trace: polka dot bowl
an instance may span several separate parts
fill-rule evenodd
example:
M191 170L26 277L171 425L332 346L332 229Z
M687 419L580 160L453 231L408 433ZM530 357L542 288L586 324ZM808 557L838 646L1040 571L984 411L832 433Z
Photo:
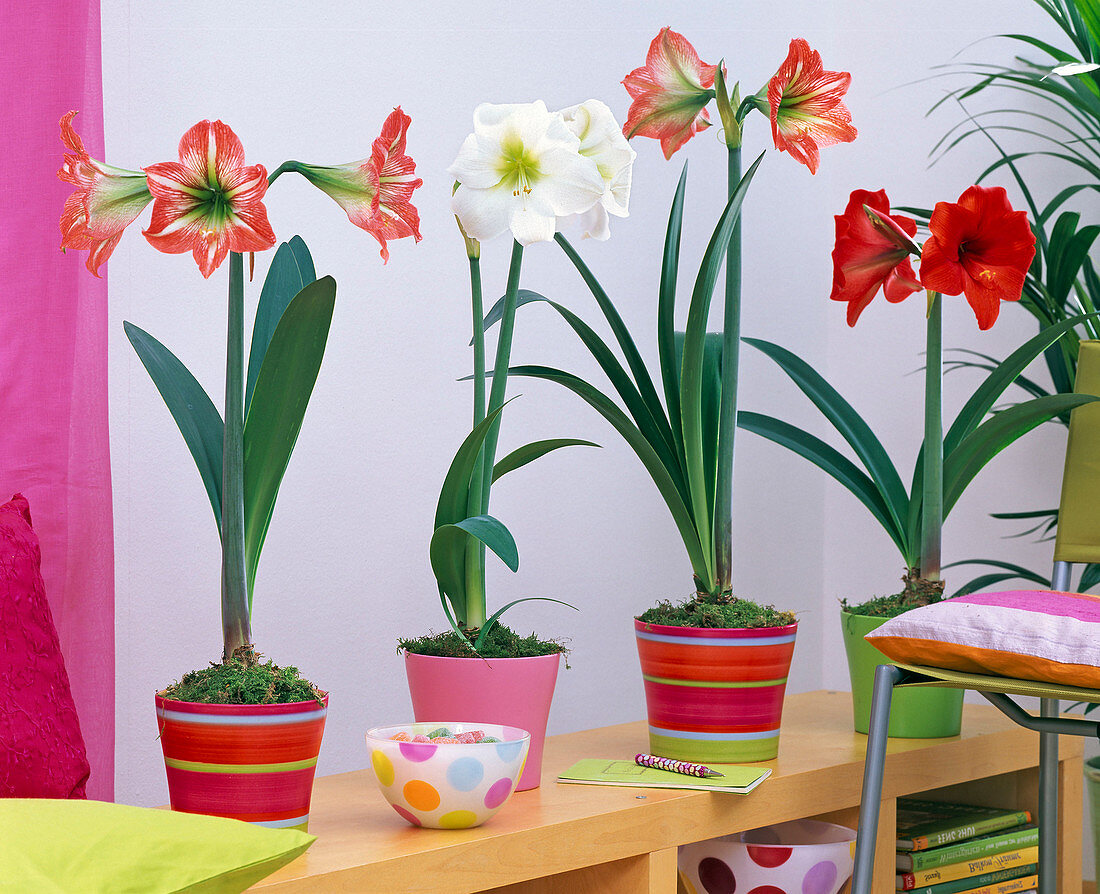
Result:
M368 730L366 734L373 772L382 794L399 815L414 826L442 829L470 828L482 824L496 813L510 797L524 766L530 745L530 733L519 728L490 723L419 722ZM480 730L487 736L501 741L493 743L419 743L392 740L392 736L401 732L425 735L444 726L455 734Z
M837 894L851 875L853 866L855 831L832 823L801 819L680 847L678 861L681 883L689 894L773 894Z

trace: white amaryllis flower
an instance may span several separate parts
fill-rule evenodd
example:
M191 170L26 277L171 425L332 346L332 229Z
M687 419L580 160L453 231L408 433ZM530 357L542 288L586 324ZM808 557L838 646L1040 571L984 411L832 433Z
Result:
M561 111L565 123L580 139L580 154L594 160L604 182L604 191L599 202L587 211L558 223L578 223L584 237L604 241L610 237L609 216L628 217L628 203L635 152L629 145L611 111L603 102L593 99Z
M482 242L510 229L515 240L522 245L553 239L558 218L585 212L600 202L606 187L595 161L580 154L580 139L567 127L561 114L549 112L542 100L527 104L479 105L474 114L474 132L467 137L448 172L461 184L452 197L452 208L468 235Z

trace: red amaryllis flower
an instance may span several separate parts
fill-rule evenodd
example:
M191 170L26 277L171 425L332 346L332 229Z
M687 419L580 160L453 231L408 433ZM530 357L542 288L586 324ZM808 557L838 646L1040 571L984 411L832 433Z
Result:
M64 156L63 165L57 175L60 180L74 185L76 189L65 201L60 221L62 237L61 249L89 250L86 266L97 277L98 269L109 257L118 243L124 230L141 212L152 199L143 173L112 167L90 157L71 123L78 111L70 111L60 119L61 139L68 151Z
M788 152L815 174L819 163L819 147L852 141L858 133L851 123L851 114L841 100L850 85L851 75L847 72L832 72L824 70L819 53L811 49L805 39L794 39L790 43L788 56L769 83L768 98L774 143L778 150Z
M299 164L295 168L311 182L331 197L344 209L352 223L373 235L381 245L381 256L384 262L389 258L387 240L413 236L416 243L420 241L418 212L410 201L414 190L422 185L422 179L414 177L416 163L405 152L407 130L412 119L397 106L384 123L380 137L373 142L371 158L342 165L326 166Z
M622 82L633 100L623 130L625 137L644 136L659 139L666 159L670 158L689 138L711 125L705 106L714 96L713 85L717 66L702 63L695 49L682 35L665 26L650 44L646 65L631 72Z
M926 289L950 295L964 293L976 316L980 330L989 329L997 319L1001 300L1015 301L1020 299L1026 275L1035 254L1035 239L1025 212L1012 210L1004 187L987 188L975 185L967 189L956 203L938 202L929 222L930 237L924 245L921 263L921 281Z
M858 189L852 192L844 214L836 217L836 241L833 253L833 287L830 299L848 302L847 319L849 326L854 326L863 309L870 303L881 287L887 300L896 304L922 288L912 269L908 256L915 248L910 237L916 234L916 221L901 215L889 216L890 204L884 189L874 192ZM875 217L870 216L866 209L871 209Z
M154 248L167 253L192 252L203 276L208 278L230 251L242 253L266 250L276 243L262 200L267 188L267 172L263 165L245 166L243 145L233 131L221 121L203 120L188 130L179 143L180 162L163 162L144 168L154 200L151 224L144 234Z

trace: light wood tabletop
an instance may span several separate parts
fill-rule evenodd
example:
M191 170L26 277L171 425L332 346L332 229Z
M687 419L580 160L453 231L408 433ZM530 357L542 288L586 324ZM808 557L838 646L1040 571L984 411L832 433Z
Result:
M556 783L557 775L582 757L627 758L649 749L644 721L551 737L547 740L541 788L517 794L483 827L465 830L413 829L384 800L369 769L316 779L309 830L319 838L306 854L251 889L271 894L351 892L358 894L467 894L492 890L497 894L634 894L673 894L676 890L675 849L678 845L801 817L828 819L855 827L860 799L866 736L853 732L849 693L821 691L787 696L778 758L760 765L772 768L772 775L748 795L681 790L660 790ZM991 706L966 705L961 736L946 739L890 740L876 856L875 891L893 891L894 798L919 793L998 806L1018 805L1034 809L1037 799L1038 736L1009 721ZM1063 786L1060 855L1064 891L1081 891L1080 821L1082 808L1081 741L1063 736L1059 755Z

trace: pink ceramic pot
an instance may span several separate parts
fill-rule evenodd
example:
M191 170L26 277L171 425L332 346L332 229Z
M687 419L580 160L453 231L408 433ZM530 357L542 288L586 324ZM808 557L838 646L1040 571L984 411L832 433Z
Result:
M536 788L540 785L543 748L549 711L560 662L560 654L522 658L488 659L426 656L405 652L406 671L415 719L419 721L452 721L498 723L520 728L530 733L531 742L527 760L516 790L521 791Z

